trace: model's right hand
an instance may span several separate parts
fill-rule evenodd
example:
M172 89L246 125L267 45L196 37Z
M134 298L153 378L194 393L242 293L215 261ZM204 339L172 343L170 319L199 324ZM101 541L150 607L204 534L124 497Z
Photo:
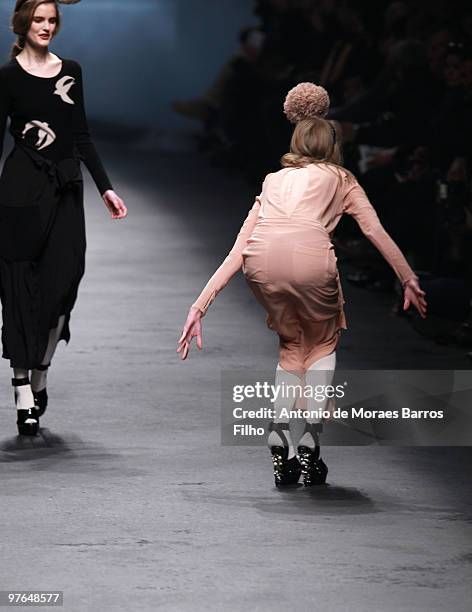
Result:
M177 353L181 353L181 359L184 360L187 358L189 351L191 342L194 337L197 337L196 344L199 350L203 349L201 320L202 316L201 310L191 307L178 344Z
M404 302L403 309L407 310L411 303L416 308L422 318L426 318L427 303L425 299L425 292L421 288L417 279L413 278L408 281L405 285L404 290Z

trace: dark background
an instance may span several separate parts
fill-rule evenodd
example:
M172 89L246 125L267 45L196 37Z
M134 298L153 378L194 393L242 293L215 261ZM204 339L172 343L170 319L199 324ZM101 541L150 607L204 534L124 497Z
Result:
M83 0L76 6L62 6L63 24L61 33L54 43L54 51L66 57L77 58L83 64L86 78L89 114L106 120L154 129L168 127L177 128L183 124L171 111L169 101L174 97L191 95L207 85L224 58L237 49L237 28L256 21L251 14L253 2L248 0ZM12 39L9 24L15 0L0 0L0 56L6 61Z
M325 0L84 0L80 4L62 7L64 23L53 49L61 55L78 59L85 68L88 110L95 137L142 151L156 154L196 152L220 171L241 177L256 193L266 172L278 170L280 156L287 151L291 128L281 111L286 92L300 81L311 81L325 85L331 97L331 118L340 122L345 142L345 165L359 177L387 230L397 242L427 289L430 315L427 325L412 316L416 329L442 344L456 344L468 351L471 345L470 304L472 289L471 129L472 115L472 11L467 2L436 0L380 2ZM341 223L336 234L337 252L354 268L345 276L349 282L375 291L396 293L393 273L348 218ZM11 41L8 24L14 2L0 1L0 52L6 60Z

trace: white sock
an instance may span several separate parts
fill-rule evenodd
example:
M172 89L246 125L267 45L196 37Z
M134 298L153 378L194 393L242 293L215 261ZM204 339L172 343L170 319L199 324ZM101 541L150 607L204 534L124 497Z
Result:
M333 351L332 353L321 358L310 366L307 371L305 377L305 384L314 387L318 385L331 385L334 376L334 372L336 365L336 351ZM321 401L317 401L312 397L307 400L307 410L312 411L321 412L325 410L327 406L329 398L325 398ZM305 432L297 445L302 446L307 446L313 450L318 443L318 439L315 440L310 432ZM306 423L320 423L322 419L312 418L307 418Z
M296 455L291 437L290 430L290 423L288 419L280 418L278 416L283 408L290 410L293 408L294 401L290 398L280 396L284 395L280 392L274 404L274 408L276 416L273 420L276 423L282 423L287 426L283 428L283 432L287 439L288 445L288 460ZM283 383L286 385L300 385L300 378L288 371L283 369L278 363L276 371L275 384L282 387ZM268 442L268 446L284 446L284 442L280 436L275 430L269 433Z
M14 387L15 403L17 410L25 410L35 407L34 398L30 384L22 385L23 386Z

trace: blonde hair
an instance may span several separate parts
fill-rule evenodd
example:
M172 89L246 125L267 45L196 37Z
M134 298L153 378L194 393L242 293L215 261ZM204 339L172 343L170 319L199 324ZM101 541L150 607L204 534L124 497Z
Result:
M336 173L341 181L345 178L353 177L351 173L342 166L343 162L341 142L341 132L338 122L329 121L321 117L313 117L308 119L303 119L297 122L291 139L290 152L282 156L281 163L283 167L302 167L312 164L321 165Z

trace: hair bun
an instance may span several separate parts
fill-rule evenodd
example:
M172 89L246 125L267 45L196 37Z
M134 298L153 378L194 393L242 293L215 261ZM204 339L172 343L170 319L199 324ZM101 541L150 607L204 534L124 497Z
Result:
M299 84L288 92L287 96L284 103L284 111L288 119L292 123L296 123L302 120L317 117L325 117L329 110L330 100L327 91L322 87L310 82L305 82Z

